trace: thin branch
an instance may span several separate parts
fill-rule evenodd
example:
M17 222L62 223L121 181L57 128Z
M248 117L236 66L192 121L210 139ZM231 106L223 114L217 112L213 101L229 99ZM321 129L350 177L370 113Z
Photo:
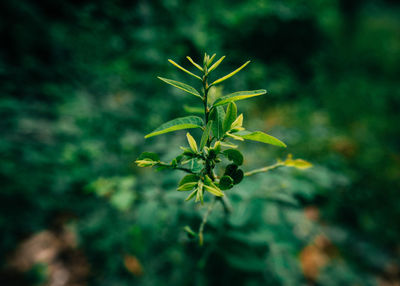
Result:
M191 174L195 174L196 173L191 170L186 168L180 167L174 167L174 169L183 171Z
M192 174L197 174L191 170L187 168L182 167L174 166L173 165L162 162L159 162L156 166L166 167L166 168L178 170L184 171L184 172Z
M257 169L250 171L245 173L244 176L250 176L259 173L263 172L267 172L269 171L285 165L283 162L277 162L277 163L272 165Z
M207 211L204 216L201 224L199 228L198 237L199 235L199 245L202 246L203 244L203 234L204 228L207 222L208 218L208 217L212 211L215 205L215 203L217 199L217 197L215 197L213 201L210 204L207 210Z
M218 199L221 203L223 207L225 215L227 216L228 215L233 212L232 211L233 209L231 204L229 200L226 195L222 197L219 197Z

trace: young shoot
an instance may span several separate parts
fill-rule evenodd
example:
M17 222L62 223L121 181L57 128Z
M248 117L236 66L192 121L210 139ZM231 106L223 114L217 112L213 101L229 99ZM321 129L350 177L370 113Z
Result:
M201 138L195 139L188 131L186 134L187 146L181 147L181 154L168 163L160 161L159 156L151 152L143 152L135 162L140 167L157 167L163 169L171 169L180 170L187 173L178 184L177 191L187 193L184 200L203 204L207 195L213 198L197 233L193 232L188 226L184 228L190 235L198 237L200 244L203 244L203 229L209 215L217 200L222 203L227 214L230 210L230 205L225 194L236 185L242 182L244 177L274 169L283 166L305 169L312 166L309 162L299 159L294 160L290 155L285 161L279 161L273 165L246 172L241 169L244 160L244 156L233 142L249 140L284 148L286 145L280 140L261 131L248 131L243 125L243 114L239 114L235 102L253 97L265 95L267 91L262 89L247 91L240 91L220 96L210 103L209 96L210 88L219 84L231 78L250 63L249 61L230 73L218 79L210 80L211 74L221 63L225 59L224 55L214 63L215 55L205 54L202 66L188 57L189 62L196 68L197 74L188 70L171 60L168 61L182 71L199 80L199 86L195 88L185 83L170 79L158 77L162 81L184 91L192 96L197 97L201 106L202 117L195 115L177 118L163 124L145 136L147 138L183 129L200 129L202 133ZM216 173L216 167L223 164L222 157L227 159L230 163L218 169L224 172ZM185 107L189 111L194 111L197 115L200 109L195 107L190 108Z

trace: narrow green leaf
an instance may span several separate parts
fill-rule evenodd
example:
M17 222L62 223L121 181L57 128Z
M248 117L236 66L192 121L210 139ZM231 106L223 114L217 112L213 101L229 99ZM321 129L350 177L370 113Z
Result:
M206 65L209 59L209 55L208 57L207 53L204 53L203 65Z
M202 182L199 182L198 187L198 191L197 191L201 204L205 203L204 202L204 191L203 186L204 186ZM197 202L197 197L196 200Z
M177 186L181 186L187 183L196 182L200 179L199 178L197 175L191 174L187 174L189 175L184 176L179 183L180 184Z
M159 163L160 161L158 154L151 152L143 152L137 159L135 162L139 167L151 167Z
M200 114L204 114L204 108L198 107L193 107L188 105L184 105L183 108L185 112L189 113Z
M211 129L213 122L211 119L207 124L207 125L204 131L203 132L200 143L200 150L202 150L206 144L210 136Z
M180 186L179 186L177 190L180 191L188 191L192 190L196 185L197 187L197 182L189 182L191 183L186 183Z
M139 167L151 167L159 163L159 161L153 161L152 159L147 158L140 160L136 160L135 162L138 166Z
M186 135L189 145L194 152L197 152L198 151L197 144L195 140L192 135L188 132Z
M204 180L204 187L207 186L211 187L212 188L216 189L220 191L218 187L216 185L211 179L208 175L205 175Z
M234 121L231 125L232 130L233 129L237 129L242 127L243 123L243 114L240 114Z
M215 85L222 82L231 77L237 73L247 65L251 62L249 61L248 61L240 67L234 71L219 79L213 82L210 86Z
M214 135L217 139L220 139L223 135L223 121L225 116L225 112L222 106L216 106L218 107L212 109L210 113L210 117L209 117L213 122L212 127L212 131Z
M217 106L226 104L227 103L241 100L265 94L267 93L267 91L263 89L259 90L249 91L241 91L230 94L219 98L214 102L213 106Z
M182 229L187 232L188 235L192 237L196 237L197 235L198 234L194 232L190 227L191 226L187 226L187 225Z
M241 132L234 134L245 139L249 140L256 141L281 147L286 147L286 144L281 141L278 139L272 136L267 134L260 131L251 132L245 131L241 131Z
M224 142L219 143L221 144L221 146L229 148L237 148L238 146L239 145L235 145L230 143Z
M240 151L239 151L235 149L228 149L224 151L223 152L223 153L229 160L234 162L237 165L242 165L243 163L243 156Z
M225 134L230 137L236 140L240 141L244 141L245 140L241 137L231 133L227 132Z
M225 117L223 123L223 131L226 132L230 130L232 123L236 120L237 114L237 107L235 103L234 102L230 102L227 108Z
M206 185L204 185L205 190L216 196L220 197L224 196L224 193L217 187L213 187Z
M189 195L185 200L185 201L189 201L190 200L196 195L197 191L197 189L196 189L191 193Z
M194 116L188 116L186 117L177 118L175 119L167 122L163 124L159 127L150 133L145 136L145 138L147 138L158 135L178 130L184 129L197 128L201 128L203 125L203 121L200 117Z
M203 68L192 60L189 56L185 57L197 68L201 71L203 71Z
M175 66L185 72L192 76L197 78L201 80L202 80L200 76L196 75L193 73L187 70L176 63L170 59L168 61Z
M198 189L197 187L197 192L195 202L199 202L200 201L203 205L203 185L201 184L200 183Z
M171 85L175 87L185 91L198 97L201 99L202 99L202 97L198 91L194 88L189 85L173 80L160 77L158 77L158 78L166 83Z
M208 72L210 72L217 68L223 60L224 60L225 56L222 56L219 60L212 65L208 70Z
M210 59L207 61L207 67L212 63L216 55L215 52L211 57L212 58L208 58Z

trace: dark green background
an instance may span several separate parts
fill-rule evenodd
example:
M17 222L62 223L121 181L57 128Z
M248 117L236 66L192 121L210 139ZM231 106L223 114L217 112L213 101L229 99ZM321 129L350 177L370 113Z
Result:
M333 250L316 279L317 285L377 285L377 280L399 281L400 171L400 6L397 1L300 0L196 1L51 1L5 0L0 3L1 46L0 51L0 209L2 285L33 285L44 278L32 279L32 273L8 275L7 258L22 240L37 232L58 227L61 221L77 232L78 244L90 266L89 285L307 285L300 263L301 251L323 233ZM215 209L206 228L205 245L201 248L187 237L182 227L186 225L197 227L206 208L183 202L184 195L174 191L181 174L167 171L156 173L152 170L135 168L132 163L141 151L150 150L160 153L165 160L171 159L185 142L184 131L144 140L143 136L164 121L186 114L182 105L197 105L196 98L165 85L157 79L158 75L194 83L188 76L167 63L169 57L188 68L187 54L199 62L204 52L228 56L215 74L222 76L249 59L253 62L236 76L223 84L223 92L266 88L268 95L237 104L245 116L244 124L251 130L263 130L283 140L289 146L286 150L254 143L240 144L246 159L244 169L248 170L270 164L290 153L314 163L314 167L306 171L283 169L249 178L229 193L235 212L227 219L220 208ZM125 268L122 260L125 255L136 256L145 273L136 277ZM320 216L318 222L307 219L304 214L311 206L319 210Z

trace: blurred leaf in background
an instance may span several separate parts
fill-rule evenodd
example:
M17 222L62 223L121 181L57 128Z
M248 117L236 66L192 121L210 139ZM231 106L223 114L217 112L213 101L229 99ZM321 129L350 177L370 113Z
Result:
M1 285L38 285L51 282L53 265L61 261L70 275L61 285L240 285L394 285L399 284L400 162L399 128L400 93L398 77L400 73L400 5L392 0L266 1L108 1L7 1L0 2L0 30L2 42L0 50L0 229ZM204 247L200 249L181 227L185 225L197 225L206 210L182 203L182 194L174 191L179 178L168 171L155 175L131 166L137 155L149 148L168 161L176 156L169 147L185 142L184 131L144 143L143 136L164 121L188 115L181 106L197 108L195 96L173 87L166 93L158 75L185 81L191 77L168 68L168 57L189 70L190 64L184 64L186 54L199 63L203 52L228 55L216 73L218 79L240 66L243 58L253 59L247 73L238 73L235 81L224 81L221 88L212 91L217 95L258 86L266 87L269 95L249 101L239 101L238 106L249 116L245 118L250 130L264 130L287 143L287 150L278 150L249 142L243 151L246 159L242 168L247 171L249 162L260 167L271 164L291 153L312 163L314 167L303 172L294 168L280 169L254 176L229 194L234 212L226 218L222 208L216 209L209 221L204 238ZM71 244L44 264L38 260L27 273L12 267L11 261L25 243L44 232L60 242L66 234L76 236L76 243ZM79 276L71 265L86 265L78 268L89 273Z

